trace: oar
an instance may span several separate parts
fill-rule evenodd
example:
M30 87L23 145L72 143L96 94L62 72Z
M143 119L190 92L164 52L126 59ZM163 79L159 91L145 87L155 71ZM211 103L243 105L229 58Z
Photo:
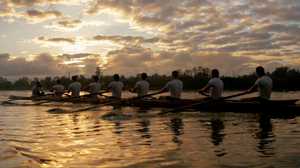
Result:
M84 97L89 97L95 95L101 95L105 93L107 93L107 91L103 91L101 92L93 93L84 95L71 97L65 98L65 99L60 97L59 99L62 101L69 101L73 99L76 99ZM46 103L54 101L52 100L45 100L47 101L37 103L33 105L40 105ZM65 95L68 93L63 94Z
M248 94L250 94L250 92L246 91L248 92L244 92L228 96L220 98L221 99L216 100L212 99L200 101L201 102L191 104L189 105L183 106L170 110L159 113L161 115L163 114L176 112L184 110L192 107L197 106L204 104L209 103L220 101L221 101L232 98L242 96Z
M128 101L137 100L142 98L149 97L163 93L161 92L155 92L153 93L142 96L135 97L123 100L121 99L117 100L113 100L109 102L101 103L98 104L93 106L80 109L69 112L69 113L76 112L80 112L90 110L103 106L107 106L120 103L123 101Z
M206 97L210 97L210 95L204 92L200 91L198 93Z

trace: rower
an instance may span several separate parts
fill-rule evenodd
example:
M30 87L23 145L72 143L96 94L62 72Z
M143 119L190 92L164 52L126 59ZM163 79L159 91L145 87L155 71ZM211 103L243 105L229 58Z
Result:
M73 82L69 85L68 89L68 93L72 92L71 93L71 96L74 97L78 97L80 96L81 84L82 83L78 82L78 76L74 75L76 76L72 76L72 80Z
M219 71L217 69L213 69L211 73L211 78L208 82L206 86L199 90L199 93L202 94L206 95L205 93L208 91L210 91L209 99L210 98L214 100L217 100L221 98L222 97L222 93L223 91L224 85L223 81L219 78Z
M36 81L32 89L32 97L35 97L44 96L45 94L42 89L42 86L40 82L38 81Z
M136 83L135 86L132 91L136 93L137 93L138 97L144 96L148 94L146 93L148 93L150 84L149 83L146 79L147 79L147 75L146 73L142 73L141 76L141 80Z
M160 93L166 92L168 91L170 92L170 96L168 96L165 98L172 100L179 100L181 96L181 93L183 89L183 83L179 78L178 80L179 74L179 72L177 71L173 71L172 73L172 77L173 79L171 81L167 82L167 84L161 89Z
M88 85L87 90L93 97L97 97L97 95L100 91L101 89L101 85L99 79L99 78L100 77L96 76L91 77L93 78L93 82Z
M57 78L56 83L52 88L52 92L54 92L54 95L58 97L62 97L63 93L64 95L65 89L64 85L62 85L60 80L58 79Z
M250 92L255 92L258 88L259 95L258 97L250 98L253 100L263 101L270 100L272 91L273 83L272 79L268 76L267 76L263 67L261 66L260 66L256 68L256 74L258 78L254 84L247 92L252 93ZM247 100L249 100L248 98Z
M124 85L120 80L120 78L118 74L114 74L113 77L113 81L108 84L108 88L106 89L111 90L112 94L112 98L119 99L121 99L122 95L122 90L124 86Z

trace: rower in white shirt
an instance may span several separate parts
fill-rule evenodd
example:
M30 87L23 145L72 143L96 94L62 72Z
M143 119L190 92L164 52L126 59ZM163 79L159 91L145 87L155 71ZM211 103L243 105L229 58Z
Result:
M170 92L170 96L166 98L168 99L175 100L180 99L182 91L183 91L183 83L182 81L178 79L179 75L179 72L177 71L173 71L172 73L172 77L173 79L171 81L167 82L167 84L162 88L160 92L162 93L168 91Z
M32 97L38 97L46 95L45 94L43 90L42 91L42 86L40 82L38 81L37 80L34 84L33 88L32 89Z
M69 85L68 89L68 93L72 92L71 93L71 96L74 97L79 97L80 95L81 85L79 81L78 83L78 76L72 76L72 80L73 82Z
M206 95L206 92L210 92L209 98L214 99L212 100L217 100L221 98L222 96L224 85L223 81L219 78L219 71L217 69L213 69L211 73L212 78L209 80L208 84L201 89L199 91L200 94L202 94Z
M253 99L254 100L263 101L270 100L272 91L273 83L272 79L268 76L267 76L263 67L261 66L260 66L256 68L256 74L258 78L254 84L247 92L252 93L250 92L255 92L258 88L259 96L257 97L251 98L247 98L247 100Z
M65 89L64 85L62 85L60 80L58 79L57 78L56 83L52 88L52 92L54 92L54 95L60 97L64 94L65 90Z
M122 95L122 90L124 86L124 85L120 80L120 78L118 74L114 74L113 77L113 81L108 84L108 88L106 88L112 92L112 97L117 99L121 99Z
M99 78L100 77L96 76L91 77L93 78L93 82L88 85L87 90L93 97L97 97L97 93L99 93L101 89L101 85L99 79Z
M147 94L149 90L150 85L148 81L145 79L147 79L147 75L146 73L142 73L141 76L141 80L136 83L135 86L132 91L138 94L136 95L139 97L147 95Z

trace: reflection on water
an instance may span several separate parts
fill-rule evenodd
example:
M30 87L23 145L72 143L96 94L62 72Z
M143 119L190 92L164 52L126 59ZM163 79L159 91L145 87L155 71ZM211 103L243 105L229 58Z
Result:
M170 123L170 128L173 133L173 136L172 141L177 144L179 145L183 142L180 139L180 135L184 134L183 133L183 123L181 118L174 117L176 118L171 118Z
M223 120L219 117L215 117L210 120L211 124L211 130L212 128L211 135L212 142L216 147L215 152L218 157L224 156L226 154L225 150L222 146L222 143L225 136L224 131L224 124Z
M275 136L272 131L272 125L270 116L266 115L260 115L259 118L259 129L257 133L256 134L256 138L260 140L259 141L257 147L257 151L263 154L263 156L268 156L270 157L274 155L272 144L275 140Z
M0 106L0 167L10 168L15 167L43 167L47 168L72 167L121 167L125 168L147 167L151 168L162 167L216 167L256 167L260 168L271 167L300 167L300 153L299 149L300 143L300 118L288 119L273 118L264 115L229 113L198 113L174 114L159 116L160 109L121 108L103 107L92 111L70 114L53 114L45 112L54 106L47 106L24 107L18 106ZM71 105L76 108L80 105ZM5 98L0 96L0 101Z

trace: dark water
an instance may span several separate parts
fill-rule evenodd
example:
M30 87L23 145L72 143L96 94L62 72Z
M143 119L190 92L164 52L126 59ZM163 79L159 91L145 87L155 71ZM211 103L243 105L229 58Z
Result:
M16 167L47 167L51 168L68 167L91 167L154 168L159 167L178 168L183 167L188 168L192 167L215 168L246 168L250 167L265 168L300 167L300 117L287 119L273 118L256 114L218 113L191 113L173 114L161 116L157 115L162 109L123 108L115 110L110 107L104 107L85 112L66 114L51 114L46 111L57 106L52 104L48 106L0 106L0 167L7 168ZM300 98L300 92L292 92L287 94L277 93L273 97L280 98ZM24 95L28 92L0 92L0 101L4 101L7 95ZM59 105L60 108L80 108L80 105ZM108 116L112 111L124 114L117 116ZM186 93L185 97L194 97L194 94Z

